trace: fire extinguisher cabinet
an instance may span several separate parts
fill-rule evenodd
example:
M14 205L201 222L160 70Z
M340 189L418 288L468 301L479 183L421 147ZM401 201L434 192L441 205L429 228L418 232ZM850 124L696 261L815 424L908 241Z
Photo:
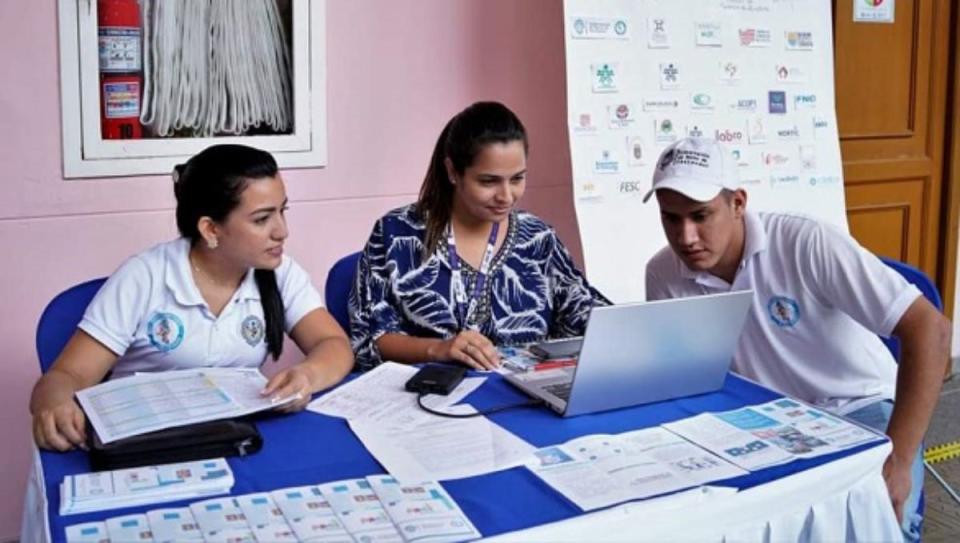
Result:
M142 66L142 27L138 0L97 0L98 23L101 111L101 134L103 139L140 139L143 131L139 118L141 109L143 79Z

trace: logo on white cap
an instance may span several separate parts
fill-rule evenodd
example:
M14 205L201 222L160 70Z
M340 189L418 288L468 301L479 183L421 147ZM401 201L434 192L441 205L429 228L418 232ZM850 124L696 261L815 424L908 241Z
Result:
M723 189L735 190L739 184L737 165L732 156L724 147L714 140L705 138L684 138L665 149L658 161L654 172L652 186L644 198L645 203L658 189L667 189L676 191L694 200L703 202L711 200Z

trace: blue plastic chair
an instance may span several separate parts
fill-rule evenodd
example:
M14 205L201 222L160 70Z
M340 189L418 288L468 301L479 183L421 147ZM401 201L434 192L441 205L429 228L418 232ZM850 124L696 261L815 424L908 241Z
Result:
M44 310L38 323L36 334L36 346L41 372L45 373L52 364L76 330L87 306L106 280L106 278L97 278L74 286L62 292L52 299Z
M940 311L944 310L941 297L935 283L922 271L908 264L885 257L879 257L885 264L896 271L909 282L917 287L930 303ZM924 460L924 467L955 501L960 505L960 497L954 490L930 464ZM880 337L899 363L900 357L900 341L894 337L885 338ZM921 493L920 504L920 512L923 513L925 498Z
M350 323L348 307L348 300L357 268L357 264L361 253L355 252L342 258L335 263L328 274L324 292L327 309L349 336L350 330Z

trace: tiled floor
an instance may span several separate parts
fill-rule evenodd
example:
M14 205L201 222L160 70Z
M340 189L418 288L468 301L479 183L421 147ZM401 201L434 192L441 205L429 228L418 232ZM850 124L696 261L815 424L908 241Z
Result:
M926 506L923 539L930 542L953 542L960 541L960 507L936 481L928 472L925 483ZM953 378L944 384L941 397L926 437L925 444L927 448L960 440L960 375L955 374ZM931 465L953 488L960 495L960 458L955 458ZM960 371L960 365L955 361L954 365L955 371Z

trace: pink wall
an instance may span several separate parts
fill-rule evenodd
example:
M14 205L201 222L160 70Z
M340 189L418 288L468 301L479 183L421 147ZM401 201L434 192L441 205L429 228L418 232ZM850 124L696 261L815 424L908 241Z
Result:
M291 203L289 252L313 274L316 285L322 286L327 270L338 257L361 247L375 218L387 210L414 199L437 133L451 115L472 101L491 98L510 104L527 125L531 135L530 184L524 205L554 224L579 261L580 249L571 199L569 152L566 143L562 3L554 0L411 0L400 2L365 0L329 0L327 5L329 166L323 169L293 170L285 172ZM0 164L4 166L6 189L0 203L0 246L6 263L0 268L0 318L4 351L0 396L6 406L0 414L0 479L8 484L0 499L0 541L18 534L23 483L27 475L30 432L27 402L38 369L33 345L34 327L45 303L61 289L85 279L110 273L127 255L175 235L170 180L164 177L63 180L61 169L57 26L56 1L6 0L0 3L0 73L5 74L0 85Z

